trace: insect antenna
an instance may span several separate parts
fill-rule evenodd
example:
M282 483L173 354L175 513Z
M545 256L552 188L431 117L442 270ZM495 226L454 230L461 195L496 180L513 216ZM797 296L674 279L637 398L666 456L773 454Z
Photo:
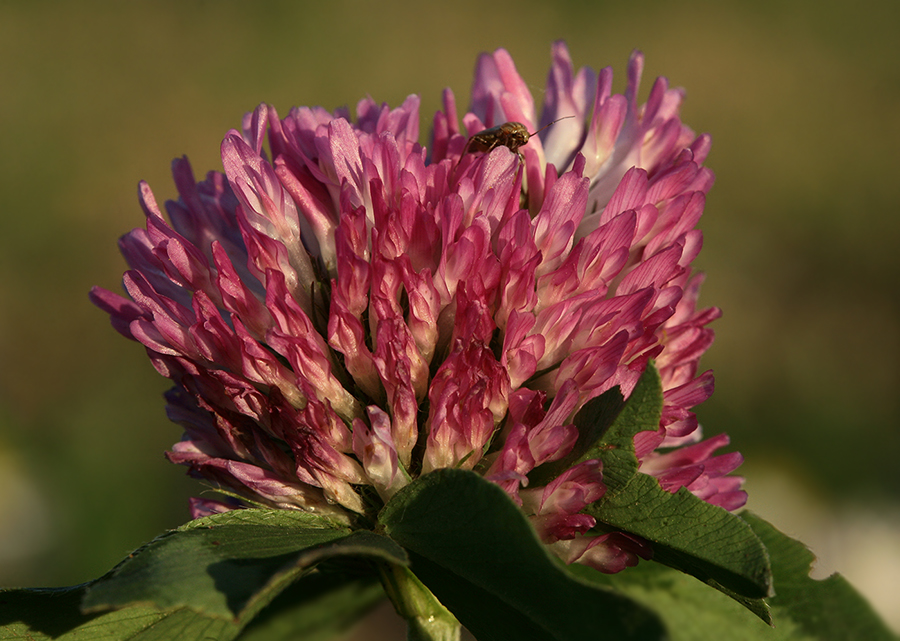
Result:
M534 132L529 134L529 137L533 136L539 133L553 124L560 121L564 119L573 118L576 116L574 115L567 116L561 117L550 122Z

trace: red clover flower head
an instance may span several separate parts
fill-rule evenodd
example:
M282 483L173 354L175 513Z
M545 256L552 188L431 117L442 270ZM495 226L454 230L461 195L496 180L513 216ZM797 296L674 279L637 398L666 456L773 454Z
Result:
M611 573L651 554L649 543L625 533L590 534L596 520L581 511L606 492L601 460L583 460L544 486L529 486L527 475L538 466L565 458L578 439L573 417L586 402L617 386L627 398L652 358L665 390L661 425L634 438L641 470L670 492L685 488L710 503L734 510L746 501L739 477L727 476L742 462L739 454L714 455L728 437L703 439L691 408L712 394L712 372L697 374L699 358L714 339L708 326L720 310L696 308L702 277L690 268L701 247L700 217L714 174L702 165L711 145L708 135L697 136L678 119L683 93L658 78L643 106L636 102L644 57L631 56L625 95L611 94L612 70L574 69L565 45L556 43L541 114L506 50L480 56L469 109L459 130L454 94L447 90L434 121L430 150L419 144L418 96L411 96L395 110L366 99L357 104L355 120L345 109L293 108L283 120L270 105L261 104L220 145L225 173L211 172L198 184L186 158L172 163L179 200L167 202L168 223L146 183L138 188L147 226L124 235L119 244L130 268L123 277L128 299L96 287L91 296L121 334L144 345L156 369L175 383L167 396L169 417L186 431L167 457L231 495L224 500L193 499L194 517L251 505L311 511L351 524L361 523L410 481L439 467L475 470L504 489L529 517L542 540L567 562L581 562ZM507 144L493 128L512 122L533 133L524 144ZM470 145L469 138L482 131L493 145Z

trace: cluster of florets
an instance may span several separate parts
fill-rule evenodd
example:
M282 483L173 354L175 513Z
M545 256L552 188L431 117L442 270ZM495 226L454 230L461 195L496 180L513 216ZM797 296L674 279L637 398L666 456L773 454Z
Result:
M542 487L527 487L529 471L568 455L578 436L571 419L586 402L617 385L627 397L652 358L662 378L665 405L659 428L634 438L641 471L655 476L669 492L684 487L710 502L732 510L745 502L739 478L726 475L740 464L739 454L713 456L728 438L703 440L691 408L712 394L712 373L697 374L699 358L714 338L707 325L720 311L696 308L700 276L690 270L702 242L697 226L713 176L702 164L711 145L707 135L696 136L677 117L683 95L658 78L644 106L636 104L643 57L632 56L625 95L611 94L612 70L575 72L564 45L556 44L541 116L505 50L480 57L470 107L460 132L453 97L446 91L429 149L418 144L418 97L393 110L364 99L352 119L346 111L296 107L282 120L271 106L261 105L221 145L224 174L212 172L198 184L185 158L173 162L179 200L166 203L167 223L146 183L139 188L147 225L122 237L121 248L131 268L123 277L128 299L98 288L91 295L121 333L145 346L156 369L176 384L168 396L168 413L186 432L168 456L242 501L194 500L195 516L251 504L321 512L352 525L361 521L417 476L439 468L473 469L501 486L527 513L542 539L564 558L614 572L650 553L647 543L622 534L591 535L594 519L580 511L605 493L601 461L585 460ZM486 151L468 144L471 136L512 120L531 132L553 123L514 149L502 141Z

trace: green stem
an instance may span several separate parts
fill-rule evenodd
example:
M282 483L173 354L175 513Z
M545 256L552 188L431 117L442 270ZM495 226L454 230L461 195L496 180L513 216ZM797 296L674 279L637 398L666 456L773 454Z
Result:
M406 567L380 561L378 567L381 582L397 613L407 621L408 627L407 641L459 641L461 626L452 613L444 607L425 585Z

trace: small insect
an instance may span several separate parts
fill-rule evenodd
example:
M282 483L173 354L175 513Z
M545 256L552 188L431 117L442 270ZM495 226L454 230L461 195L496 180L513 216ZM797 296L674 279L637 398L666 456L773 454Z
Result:
M553 121L530 134L524 124L517 122L507 122L498 126L486 129L471 136L462 154L480 152L487 153L500 146L505 146L522 158L519 148L527 144L530 138L560 120L575 116L567 116Z

